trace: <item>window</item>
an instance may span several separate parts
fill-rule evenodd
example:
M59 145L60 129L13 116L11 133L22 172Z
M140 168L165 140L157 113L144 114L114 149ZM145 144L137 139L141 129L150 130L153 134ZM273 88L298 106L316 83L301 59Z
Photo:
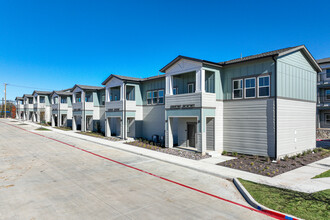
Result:
M105 94L102 94L101 97L101 105L105 105Z
M158 103L160 104L164 104L164 90L159 90L158 93L158 100L159 98Z
M325 98L326 100L330 100L330 90L325 90Z
M269 97L270 95L270 76L260 76L262 77L258 77L258 83L259 81L258 88L258 97Z
M153 99L152 103L155 104L159 103L158 102L158 91L153 91Z
M29 98L28 100L29 104L33 104L33 98Z
M254 78L248 78L246 79L245 80L245 98L252 98L256 97L256 82L255 84L256 79Z
M188 93L194 93L195 91L194 87L194 83L189 83L188 86Z
M85 96L85 101L88 102L93 102L93 94L91 93L86 93Z
M46 97L42 96L40 98L40 103L45 103L45 98Z
M134 101L135 99L135 87L131 86L126 86L126 99L129 100Z
M118 96L116 94L114 97L114 101L118 101Z
M178 90L175 86L173 89L173 95L174 95L178 94Z
M81 93L77 93L76 96L76 103L80 103L81 101Z
M65 98L61 97L61 103L65 103L63 104L67 103L67 98Z
M330 78L330 69L326 69L326 78Z
M239 80L233 80L233 99L240 99L242 98L243 88L243 80L241 79L237 79Z
M330 124L330 114L324 114L325 118L325 122L326 124Z
M147 103L148 105L152 104L152 95L151 91L148 91L147 94Z
M205 71L205 91L208 93L215 93L215 73L210 71Z

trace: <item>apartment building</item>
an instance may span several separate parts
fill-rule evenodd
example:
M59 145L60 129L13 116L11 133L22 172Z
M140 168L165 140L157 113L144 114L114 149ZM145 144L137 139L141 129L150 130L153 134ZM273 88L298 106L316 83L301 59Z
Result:
M51 113L50 96L51 92L45 91L35 91L32 93L33 99L33 116L32 121L34 122L41 123L45 123L50 122L51 117Z
M79 85L75 85L72 89L72 101L73 99L72 108L72 128L75 132L77 130L84 131L93 131L104 132L104 115L105 95L105 91L104 87L95 86Z
M166 147L179 146L205 153L226 151L265 156L278 157L288 154L292 154L315 147L316 80L317 74L321 69L305 46L298 46L268 52L218 63L184 56L178 56L159 71L165 73L159 76L143 79L114 75L110 75L102 84L106 86L106 107L105 111L106 125L106 136L117 136L122 138L139 137L151 139L155 136L164 137Z
M317 88L317 96L318 94L317 103L317 127L320 128L330 128L330 58L323 58L325 59L321 59L317 60L318 63L322 70L318 75Z
M319 76L319 88L325 85L329 66L322 61L318 64L304 45L262 53L223 62L215 62L183 56L178 56L160 70L163 74L147 78L137 78L112 74L101 84L106 87L79 85L75 85L71 90L55 91L51 94L52 104L51 110L53 126L70 126L71 120L73 130L105 132L105 136L113 136L125 139L137 138L141 137L163 143L167 148L179 147L210 154L224 151L255 155L266 156L277 158L314 148L316 143L315 131L316 127L316 102L320 108L320 96L317 100L317 76ZM23 95L25 117L30 119L31 106L29 106L31 96ZM326 111L318 114L326 116ZM325 68L322 72L319 64Z
M24 94L23 97L24 107L24 111L23 120L33 121L33 115L34 111L33 104L33 96L28 94Z
M24 101L23 97L17 97L15 98L16 104L16 119L23 119L24 117L25 112L24 111Z
M53 91L50 96L51 98L51 125L54 127L72 127L72 95L71 88L69 89L57 91Z

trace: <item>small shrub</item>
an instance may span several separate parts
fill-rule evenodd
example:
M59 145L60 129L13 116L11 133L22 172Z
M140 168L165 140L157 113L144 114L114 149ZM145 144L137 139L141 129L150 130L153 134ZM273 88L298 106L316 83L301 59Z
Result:
M307 149L307 154L311 154L312 152L313 151L309 149L308 151Z
M294 160L296 159L296 155L295 155L290 158Z
M277 170L276 168L276 172L279 172L278 168Z
M283 159L284 161L288 161L289 158L287 154Z
M222 155L227 155L228 154L227 151L224 150L222 153Z
M251 162L250 165L253 166L254 164L254 162Z
M266 160L269 164L270 160L271 162L270 157L266 157Z
M273 174L275 174L275 171L272 171Z
M230 164L228 165L231 167L234 165Z
M297 157L300 158L302 154L300 152L299 154L298 152Z
M265 173L269 176L270 176L270 173L269 172Z
M233 152L232 155L235 157L237 157L238 153L237 152Z
M267 166L266 165L266 169L269 169L271 167Z
M302 156L306 156L307 152L305 151L303 151L302 154Z

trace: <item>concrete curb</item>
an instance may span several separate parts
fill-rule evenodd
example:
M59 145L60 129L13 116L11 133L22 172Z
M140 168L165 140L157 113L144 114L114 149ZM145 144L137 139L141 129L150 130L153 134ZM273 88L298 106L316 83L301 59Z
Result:
M247 202L253 207L257 209L268 213L279 218L293 220L297 220L300 219L294 216L279 212L266 207L262 205L256 201L254 199L240 182L237 178L233 178L233 182L235 186L236 186L238 190Z

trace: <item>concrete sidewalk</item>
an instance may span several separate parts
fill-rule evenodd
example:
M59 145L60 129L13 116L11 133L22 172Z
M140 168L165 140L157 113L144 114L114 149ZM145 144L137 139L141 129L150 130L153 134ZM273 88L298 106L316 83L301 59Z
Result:
M311 193L323 190L330 189L330 178L310 179L313 177L328 170L330 166L330 157L315 162L305 166L274 177L268 177L216 165L213 158L211 162L207 159L198 161L184 158L159 152L126 144L122 141L116 142L100 138L98 138L80 134L72 131L65 131L51 127L47 127L49 130L73 137L89 141L125 151L170 163L191 169L212 175L226 179L240 178L251 181L272 186L298 191L302 192ZM25 121L23 122L37 127L41 126L34 123Z

